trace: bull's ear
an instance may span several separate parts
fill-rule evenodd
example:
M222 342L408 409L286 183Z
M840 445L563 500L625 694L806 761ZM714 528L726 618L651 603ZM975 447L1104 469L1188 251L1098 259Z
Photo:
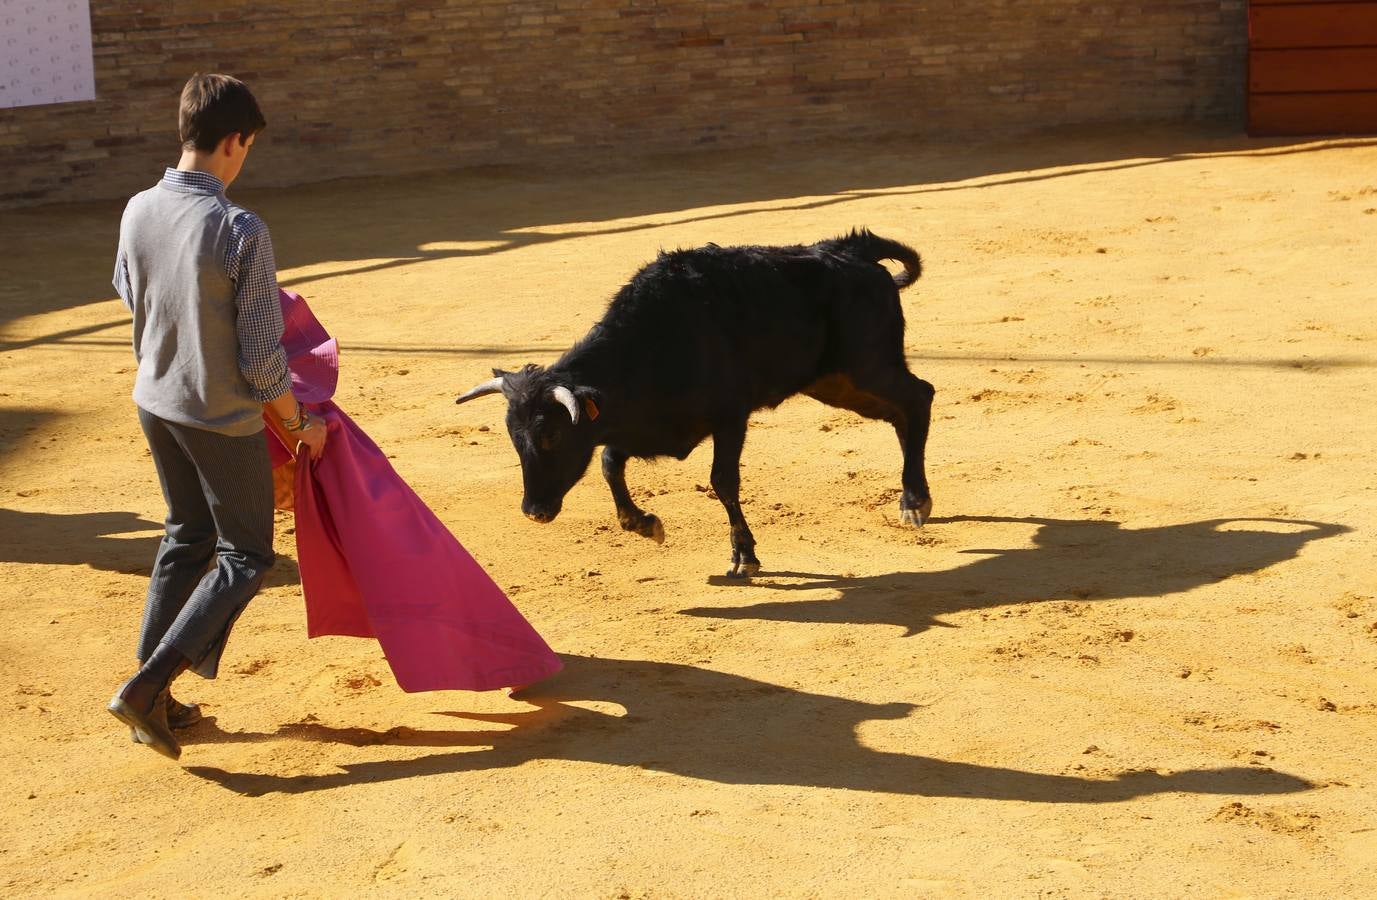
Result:
M595 420L600 416L603 399L601 392L593 388L585 387L576 387L573 393L590 421Z

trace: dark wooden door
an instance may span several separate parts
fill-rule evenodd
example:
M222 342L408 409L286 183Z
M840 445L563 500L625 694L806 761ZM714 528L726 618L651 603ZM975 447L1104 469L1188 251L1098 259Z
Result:
M1279 135L1377 133L1377 3L1364 0L1250 0L1249 9L1248 94L1248 130L1251 135Z

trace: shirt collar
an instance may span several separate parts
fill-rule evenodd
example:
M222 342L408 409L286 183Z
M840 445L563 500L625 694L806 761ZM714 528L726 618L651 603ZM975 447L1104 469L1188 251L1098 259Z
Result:
M206 172L181 170L169 167L165 171L161 184L171 189L185 192L215 195L223 193L225 189L224 183L216 177Z

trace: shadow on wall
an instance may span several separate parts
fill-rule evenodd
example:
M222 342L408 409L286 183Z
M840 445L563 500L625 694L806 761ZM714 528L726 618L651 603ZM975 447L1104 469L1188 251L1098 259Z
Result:
M1096 778L1022 771L870 749L859 742L856 728L866 721L902 719L920 707L908 702L870 703L796 690L727 673L665 662L565 656L566 669L525 699L538 709L507 714L445 713L449 716L512 727L501 730L442 730L334 728L307 721L285 726L273 734L225 733L208 719L189 734L186 744L276 740L319 741L365 748L377 744L460 749L412 758L341 764L340 771L317 775L230 772L213 767L188 767L189 772L240 794L299 793L437 775L514 767L536 759L571 760L664 772L726 784L794 785L920 796L959 797L1046 803L1106 803L1166 792L1230 795L1291 793L1313 787L1303 778L1255 767L1184 770L1167 774L1142 769ZM621 716L575 705L570 702L612 702L627 711Z
M713 575L709 583L729 584L767 593L828 588L839 591L837 599L780 600L736 607L696 607L681 612L701 617L818 623L887 624L902 627L909 636L943 624L941 615L1027 603L1162 597L1259 571L1295 557L1308 542L1350 532L1347 526L1317 522L1261 518L1220 519L1136 529L1112 521L974 516L932 519L932 528L955 522L1024 523L1038 527L1030 547L961 550L984 558L949 571L907 572L857 578L790 572L763 573L747 584Z
M279 268L288 269L328 261L339 263L329 276L402 267L427 260L490 254L593 235L652 230L673 224L702 223L700 243L714 239L713 221L761 211L757 209L706 209L805 198L789 209L837 207L835 232L856 225L844 205L877 192L912 194L966 190L1182 161L1197 155L1262 155L1319 152L1327 148L1375 143L1361 139L1307 144L1177 129L1154 132L1140 129L1132 132L1063 132L1015 141L990 142L971 153L968 145L912 144L899 141L827 144L657 158L630 172L564 174L548 171L492 169L378 179L352 179L283 190L234 193L237 200L261 213L272 229ZM7 249L6 276L0 286L0 329L15 319L112 300L110 281L122 202L102 202L11 211L0 225L0 240ZM125 312L112 303L109 323L83 329L87 334L127 324ZM7 350L81 335L64 333L3 345ZM653 215L658 221L599 224ZM312 278L285 279L287 286L307 285ZM626 260L627 275L646 260ZM623 190L599 190L616 180ZM153 184L161 173L151 170L147 180ZM552 228L563 223L589 223L567 228ZM828 235L799 235L806 242Z

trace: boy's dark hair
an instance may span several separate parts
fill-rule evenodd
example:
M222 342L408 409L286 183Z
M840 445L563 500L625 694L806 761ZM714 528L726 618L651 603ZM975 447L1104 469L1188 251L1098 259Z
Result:
M178 125L183 148L188 150L213 151L227 135L239 133L241 142L265 128L266 122L253 95L242 81L226 74L198 74L192 76L185 85L181 95Z

